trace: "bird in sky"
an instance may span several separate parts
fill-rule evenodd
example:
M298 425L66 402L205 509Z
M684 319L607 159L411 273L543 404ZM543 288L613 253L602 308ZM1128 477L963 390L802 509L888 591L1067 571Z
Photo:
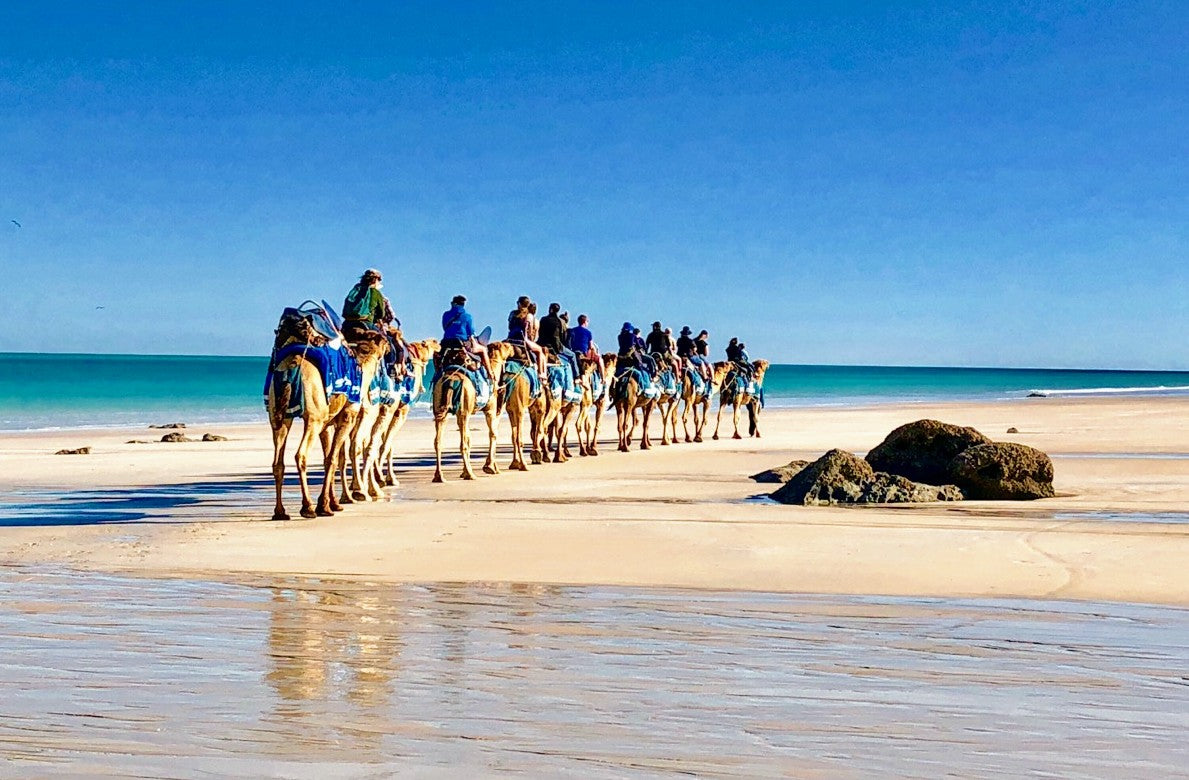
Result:
M17 227L20 228L22 227L21 223L14 219L12 219L9 221Z

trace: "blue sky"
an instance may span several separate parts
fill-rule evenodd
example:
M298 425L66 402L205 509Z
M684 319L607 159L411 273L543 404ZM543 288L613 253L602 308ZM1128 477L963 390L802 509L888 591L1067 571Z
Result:
M467 294L478 323L499 326L520 293L591 314L604 347L624 319L710 328L719 347L732 334L745 338L753 353L785 362L932 365L1189 368L1189 49L1189 5L1182 3L851 4L725 3L151 3L30 3L4 9L0 35L0 297L13 326L0 336L0 350L256 354L267 351L280 307L315 295L337 303L364 267L376 265L411 336L436 335L439 314L455 293Z

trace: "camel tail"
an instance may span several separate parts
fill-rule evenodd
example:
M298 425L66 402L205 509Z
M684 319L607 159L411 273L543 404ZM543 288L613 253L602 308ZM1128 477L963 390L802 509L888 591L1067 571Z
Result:
M435 417L458 413L459 409L462 383L460 377L454 376L444 382L440 386L440 402L435 405Z
M274 430L281 428L289 414L289 410L293 397L296 383L295 378L295 372L275 370L272 376L273 405L270 411L270 421Z

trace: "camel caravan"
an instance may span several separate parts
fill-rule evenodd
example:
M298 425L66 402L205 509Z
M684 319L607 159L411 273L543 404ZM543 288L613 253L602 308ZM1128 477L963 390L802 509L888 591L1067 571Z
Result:
M748 434L759 437L758 417L763 405L763 380L769 362L749 359L745 345L732 338L724 362L710 363L708 333L683 328L677 339L657 321L645 338L629 321L619 330L617 352L600 353L583 314L571 328L568 315L555 302L538 321L536 304L524 295L509 314L507 338L492 342L490 328L477 333L463 296L456 296L442 318L442 338L407 342L382 288L381 272L368 269L346 296L341 315L323 299L284 309L278 324L263 393L274 442L275 520L289 520L282 498L287 440L295 419L304 422L295 457L304 517L331 516L349 504L384 498L384 488L395 486L395 441L415 402L427 394L432 403L435 459L434 482L442 482L443 436L452 417L457 425L463 480L472 480L470 417L482 414L487 433L484 473L497 474L498 421L506 414L510 425L511 470L526 471L525 448L533 465L572 458L571 441L580 456L596 456L603 415L609 406L616 409L619 451L628 452L639 431L639 448L651 448L650 421L655 413L661 424L661 444L702 441L714 398L720 400L713 435L718 440L724 406L732 409L733 437L739 439L740 410L748 412ZM309 458L317 440L324 474L315 500L310 487Z

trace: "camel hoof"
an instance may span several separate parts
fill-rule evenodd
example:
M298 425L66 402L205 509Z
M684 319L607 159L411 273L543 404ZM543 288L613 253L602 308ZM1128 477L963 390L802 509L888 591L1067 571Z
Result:
M498 468L486 464L483 468L484 473L494 475L499 473Z
M284 512L275 512L271 519L274 521L286 521L290 520L290 516Z
M351 498L356 502L360 502L360 503L368 501L369 499L367 495L360 491L352 491Z
M743 438L740 434L736 433L731 437L734 439L741 439Z
M756 439L757 438L761 438L761 436L760 432L757 431L754 435Z
M595 448L591 448L589 452L590 457L591 456L598 456L599 452Z
M394 487L398 484L396 480L391 477L387 477L383 483L385 487Z
M340 496L340 500L341 504L352 504L357 502L349 495L345 494Z
M529 471L527 465L522 462L517 464L513 465L513 469L523 472Z
M334 512L328 509L323 507L316 510L316 515L320 517L334 517Z
M434 483L441 483L444 481L440 473L435 473L435 474L431 481Z
M661 446L667 446L671 443L670 442L666 440L662 440L661 442Z
M718 434L714 434L712 437L713 440L719 440L719 436Z
M642 443L640 447L641 450L650 450L651 448L651 444L643 443Z
M475 479L475 475L471 472L465 471L460 474L460 478L464 480L470 481Z
M693 442L698 443L702 443L703 441L702 437L700 436L696 436L693 440Z
M303 507L300 513L303 518L309 519L313 519L317 517L317 515L314 509L309 507Z

